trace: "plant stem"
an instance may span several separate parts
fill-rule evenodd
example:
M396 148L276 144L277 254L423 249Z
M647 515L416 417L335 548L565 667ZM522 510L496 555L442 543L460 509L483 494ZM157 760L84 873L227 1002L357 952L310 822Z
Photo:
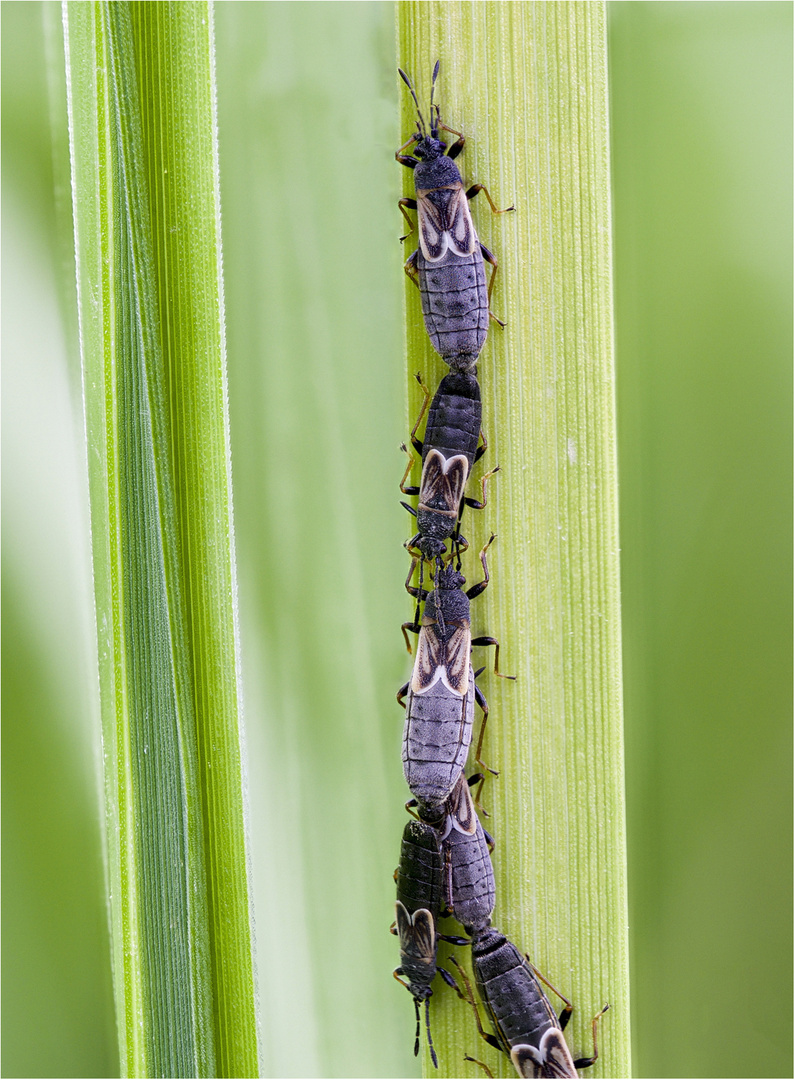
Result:
M427 108L433 64L442 60L436 95L443 122L468 136L460 162L466 184L485 182L497 206L515 205L516 213L494 216L480 197L472 207L481 238L500 260L491 307L507 326L493 324L478 367L484 402L483 426L490 445L483 466L501 465L484 512L468 512L469 572L474 575L478 550L493 530L499 538L490 550L491 585L473 607L473 634L491 633L502 642L501 669L518 677L514 684L485 673L482 683L491 708L483 754L501 776L487 784L483 797L497 844L493 857L498 890L494 922L577 1007L567 1035L575 1057L590 1054L590 1019L608 1000L612 1008L601 1023L599 1060L590 1076L630 1075L627 913L615 417L612 336L611 239L605 8L602 3L410 3L397 7L398 59L415 80ZM441 987L432 1001L432 1023L442 1076L481 1075L477 1067L461 1061L464 1053L483 1059L497 1075L513 1075L510 1059L481 1044L466 1006ZM446 369L425 336L417 292L406 282L410 414L420 406L413 374L421 370L432 389ZM402 143L415 124L414 106L399 83ZM406 169L405 194L411 194L411 176Z

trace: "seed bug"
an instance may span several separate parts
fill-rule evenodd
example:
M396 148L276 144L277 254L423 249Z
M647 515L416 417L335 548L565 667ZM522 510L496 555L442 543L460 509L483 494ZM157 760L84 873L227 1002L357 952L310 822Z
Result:
M431 984L437 971L448 984L455 987L455 980L447 970L437 966L437 946L440 939L453 944L467 944L467 939L437 934L436 923L442 900L442 856L438 834L433 827L421 821L411 820L404 828L399 865L395 872L397 886L396 919L392 932L399 936L401 964L393 973L395 979L408 989L414 1000L416 1020L415 1056L419 1053L420 1031L420 1007L424 1001L428 1045L434 1066L438 1065L431 1035L428 1005L432 993Z
M552 1077L577 1078L577 1070L592 1066L598 1057L596 1030L598 1020L609 1007L605 1006L592 1021L593 1057L573 1060L563 1035L573 1010L572 1004L554 988L502 933L491 926L472 933L472 959L477 989L497 1035L484 1031L469 980L454 956L450 958L458 969L467 990L465 995L456 984L457 993L472 1006L480 1035L490 1045L508 1054L520 1077ZM565 1007L558 1018L541 986L541 981L562 999ZM478 1061L490 1077L491 1071Z
M451 794L441 806L419 805L418 810L420 819L434 826L441 840L443 863L443 898L450 911L469 934L488 925L495 905L495 882L490 856L494 843L491 837L484 831L477 814L470 790L471 785L483 779L482 774L475 774L467 780L462 772Z
M404 774L409 787L420 805L442 803L451 793L465 765L472 737L475 700L484 713L475 758L484 769L489 768L479 759L488 711L486 700L476 684L470 656L472 645L495 645L494 673L505 678L499 670L499 641L490 637L471 638L470 601L487 587L489 579L486 552L494 538L493 534L480 553L485 579L464 592L465 578L458 570L438 563L432 592L419 588L413 591L425 604L422 620L404 624L402 630L409 649L408 629L419 635L415 661L411 679L398 691L397 699L402 706L407 695L403 742Z
M417 438L416 433L428 405L430 394L418 374L416 378L426 396L410 437L412 445L422 459L422 473L419 487L405 486L414 461L406 446L402 447L409 456L409 462L399 488L405 495L419 495L416 511L406 503L401 503L417 520L418 532L406 545L412 555L417 551L424 559L432 560L446 551L446 539L458 533L461 512L465 504L475 509L483 509L486 504L486 482L499 469L498 465L481 479L482 501L465 496L466 485L471 469L487 448L486 440L480 445L482 408L480 388L475 374L466 372L450 372L441 381L430 405L423 441ZM465 539L458 534L455 541L460 550L465 550L468 545Z
M419 289L426 328L434 348L452 369L470 370L474 367L487 335L491 294L497 267L497 258L478 240L467 201L483 190L494 214L506 212L497 208L484 184L476 184L465 190L460 171L453 161L464 148L465 136L441 123L439 109L433 99L440 64L438 60L433 70L428 129L410 78L402 69L398 69L411 94L417 110L417 130L394 154L399 163L414 170L416 198L401 198L398 205L409 226L405 239L415 230L406 208L418 211L419 247L406 261L405 271ZM449 146L439 138L440 130L456 136L457 140ZM484 257L493 268L487 288L485 279ZM413 154L403 153L410 146Z

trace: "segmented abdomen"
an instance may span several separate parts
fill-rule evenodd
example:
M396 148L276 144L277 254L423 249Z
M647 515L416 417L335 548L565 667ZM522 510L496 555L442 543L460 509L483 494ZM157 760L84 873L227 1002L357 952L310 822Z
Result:
M445 852L449 851L450 888L454 917L468 930L485 927L488 923L495 905L495 885L493 869L483 829L478 820L475 834L467 835L453 828L443 842Z
M461 257L448 251L438 263L428 263L420 250L416 253L422 306L426 328L434 348L454 368L468 369L474 365L486 339L489 318L488 301L483 257L479 248L472 255Z
M538 1047L545 1032L551 1027L557 1027L557 1020L527 960L512 943L493 927L477 937L473 944L472 953L473 967L480 996L490 1012L501 1037L509 1047L528 1044Z
M442 892L442 857L437 833L432 827L420 821L412 820L406 824L402 838L400 860L397 871L397 898L411 915L420 908L426 908L435 914L440 908Z
M423 443L423 460L431 449L437 449L447 458L460 454L466 455L471 469L477 448L481 426L482 408L480 389L477 378L471 374L456 371L448 374L442 379L430 405Z
M467 695L463 697L447 689L440 680L427 691L418 695L410 689L407 698L403 742L404 775L412 793L419 801L437 803L442 802L450 795L465 765L471 740L474 715L474 675L470 665Z

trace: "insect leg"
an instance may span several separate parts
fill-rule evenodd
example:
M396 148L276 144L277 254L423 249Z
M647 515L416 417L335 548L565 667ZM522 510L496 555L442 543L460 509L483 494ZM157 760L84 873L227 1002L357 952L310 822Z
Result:
M406 631L410 630L419 635L421 627L419 620L420 603L427 599L429 591L423 588L423 580L424 560L422 556L413 556L410 568L405 584L406 591L417 599L417 603L413 622L405 622L401 627L408 652L413 653ZM419 585L414 587L410 584L414 571L419 562L420 568Z
M486 636L482 636L477 638L472 639L471 644L474 646L486 646L495 645L494 674L500 677L515 680L517 676L512 676L502 673L498 670L499 666L499 651L500 645L496 638Z
M482 500L478 501L466 495L462 501L466 505L473 509L484 509L487 503L486 496L486 483L496 472L500 471L499 464L481 478Z
M500 319L490 310L491 296L498 266L496 258L493 254L484 244L480 243L481 252L485 261L491 265L492 269L487 290L487 297L489 305L489 317L499 324L502 328L506 323Z
M404 700L407 695L409 687L409 682L406 682L398 691L396 696L397 698L398 704L405 708Z
M469 541L460 533L461 520L463 509L463 500L462 505L459 511L459 517L456 526L456 530L451 539L451 547L450 556L447 565L451 565L457 559L457 570L461 568L461 554L469 549Z
M447 943L459 946L465 946L471 944L471 939L453 935L438 934L437 939ZM438 968L437 970L441 973L445 969Z
M406 208L417 210L417 204L416 200L407 197L399 199L398 204L402 214L407 221L409 226L409 232L400 238L401 244L414 230L414 223L406 211Z
M418 495L420 489L416 486L409 486L408 489L405 485L414 464L414 459L406 444L402 443L400 449L407 454L409 460L402 479L399 486L401 492L408 495ZM413 508L408 509L413 510Z
M554 986L547 979L535 966L530 960L529 956L525 956L535 976L564 1003L565 1007L561 1013L559 1019L560 1030L563 1031L568 1023L573 1011L573 1004Z
M482 760L481 755L483 741L489 710L488 704L480 688L475 683L475 697L476 701L483 713L475 757L475 761L479 766L495 776L499 776L499 772L491 768ZM482 782L477 794L479 799L482 789ZM480 671L474 674L476 678Z
M418 249L405 261L404 270L406 274L419 290L418 271L417 265Z
M416 451L421 455L423 450L423 444L420 440L416 438L416 433L426 411L431 398L431 392L425 385L422 380L421 373L416 373L415 378L424 394L424 400L419 414L410 435L410 440Z
M401 148L394 150L394 160L399 162L407 168L415 168L419 165L419 161L403 151L420 139L416 131L406 141Z
M494 214L499 214L514 211L515 207L511 206L503 209L498 208L492 199L485 185L479 183L472 186L467 190L466 195L468 200L474 198L481 190L485 195Z
M480 798L485 781L485 777L483 773L477 772L471 775L467 781L469 786L473 787L477 784L477 790L473 797L473 801L480 815L485 818L491 817L489 813L481 804ZM488 833L483 830L488 844L491 839ZM493 850L493 841L489 848L490 852Z
M464 1060L469 1061L479 1066L483 1071L486 1077L493 1079L493 1075L494 1075L487 1065L479 1060L474 1058L466 1054L464 1056Z
M473 1008L478 1031L481 1037L491 1046L499 1050L503 1049L497 1038L483 1029L470 981L466 973L456 958L452 955L448 958L457 968L460 976L466 988L467 994L463 993L452 974L441 967L437 969L449 986L455 990L459 997Z
M412 633L419 634L421 628L418 622L415 619L415 621L403 623L401 628L407 648L408 653L411 655L413 652L407 631L411 631Z
M488 446L487 440L482 427L479 434L479 439L483 441L478 446L475 453L473 464L480 460Z
M439 130L443 130L458 137L457 141L449 146L446 152L446 156L452 159L456 158L460 154L464 148L466 139L462 133L451 128L444 124L438 123Z
M574 1061L575 1068L580 1069L589 1067L595 1063L598 1057L597 1036L597 1024L602 1015L610 1008L609 1004L606 1004L598 1014L592 1019L593 1047L593 1056L589 1058L582 1058Z
M472 599L479 595L484 591L488 584L490 579L486 557L486 553L491 544L496 538L496 534L492 533L489 539L480 552L480 559L484 572L484 580L472 586L466 593L468 598Z
M408 457L408 463L406 466L406 470L403 474L403 479L400 485L404 495L419 495L419 488L414 485L406 486L406 482L408 479L408 475L414 467L414 459L412 456L412 451L409 450L405 443L401 443L401 448ZM409 507L409 510L414 510L414 507Z
M420 602L428 598L429 591L423 588L422 581L422 572L424 565L424 558L419 554L418 556L413 556L409 572L406 579L405 586L406 590ZM418 564L420 565L420 580L418 586L412 586L410 583L415 570ZM418 623L418 611L415 617L415 623ZM408 626L412 624L405 624Z

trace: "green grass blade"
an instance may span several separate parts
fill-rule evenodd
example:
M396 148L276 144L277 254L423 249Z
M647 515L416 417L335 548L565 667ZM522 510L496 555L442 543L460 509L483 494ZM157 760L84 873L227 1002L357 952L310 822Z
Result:
M485 182L498 206L515 205L517 213L494 218L479 198L472 209L481 237L501 262L491 307L508 323L504 331L493 324L479 366L489 450L484 466L503 468L491 484L487 509L467 517L471 547L465 573L473 581L478 550L493 530L499 537L490 552L491 586L473 606L473 634L491 633L502 640L501 669L518 676L515 684L487 675L482 682L491 709L484 754L501 775L483 792L497 844L494 856L498 900L493 920L577 1007L567 1036L576 1056L590 1052L590 1019L607 1000L613 1008L602 1021L600 1058L590 1076L629 1076L629 1013L616 461L613 371L609 175L605 9L601 3L402 3L397 10L398 62L414 77L427 104L432 67L442 59L437 95L443 121L468 136L461 163L466 183ZM462 1062L464 1052L483 1059L498 1076L514 1074L510 1060L482 1044L464 1004L441 992L433 998L432 1021L442 1075L480 1075L477 1066ZM410 411L416 415L419 399L412 377L419 369L434 387L446 368L430 351L414 286L406 282ZM402 141L415 125L413 104L398 80ZM411 194L411 176L406 170L404 193Z
M159 4L64 4L81 342L84 380L104 747L108 860L114 976L122 1067L127 1075L257 1075L257 1048L239 734L238 682L220 254L211 10L206 3Z

